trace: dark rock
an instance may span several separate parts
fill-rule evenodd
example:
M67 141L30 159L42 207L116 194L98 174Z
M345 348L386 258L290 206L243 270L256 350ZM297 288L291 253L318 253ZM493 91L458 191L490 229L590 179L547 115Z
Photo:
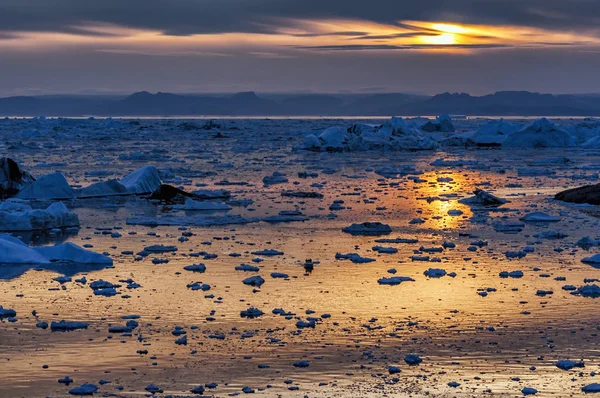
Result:
M595 205L600 205L600 183L595 185L589 185L577 188L567 190L560 192L555 195L555 199L560 201L574 203L583 204L583 203Z
M157 200L162 202L173 203L183 203L187 197L193 198L195 196L192 194L184 191L180 189L167 184L161 184L159 188L152 193L147 199L153 200Z
M28 173L23 171L15 161L9 158L0 158L0 199L5 199L15 195L25 187L35 181L35 178Z

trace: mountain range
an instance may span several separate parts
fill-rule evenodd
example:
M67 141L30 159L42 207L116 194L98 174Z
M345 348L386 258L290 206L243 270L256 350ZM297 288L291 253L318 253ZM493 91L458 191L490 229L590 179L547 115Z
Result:
M159 92L155 94L143 91L127 96L87 95L20 96L0 98L0 116L133 116L222 116L392 116L430 116L444 114L474 116L600 116L600 94L561 95L543 94L524 91L504 91L482 96L474 96L464 93L444 93L432 96L399 93L379 94L258 94L254 92L242 92L235 94L176 94Z

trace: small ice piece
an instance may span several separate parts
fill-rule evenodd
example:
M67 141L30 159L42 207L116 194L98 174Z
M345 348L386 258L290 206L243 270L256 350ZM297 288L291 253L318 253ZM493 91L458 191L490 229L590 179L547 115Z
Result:
M430 268L424 272L424 275L430 278L440 278L446 275L446 271L442 269Z
M257 272L260 270L259 267L254 266L247 264L242 264L240 265L235 267L235 270L239 271L252 272Z
M346 254L336 253L335 258L337 260L349 260L353 263L359 264L373 262L377 260L371 258L363 257L356 253L350 253Z
M249 319L257 318L265 314L264 313L264 312L257 308L253 307L249 307L249 308L240 312L240 316L243 318L251 318Z
M522 221L533 222L556 222L560 221L560 217L552 216L542 212L531 212L533 213L529 213L519 219Z
M418 355L414 354L409 354L405 356L404 361L410 366L416 366L423 362L422 361L422 360Z
M62 320L58 322L51 322L51 330L56 331L70 331L80 329L86 329L88 328L88 324L84 322L68 321Z
M415 280L409 277L399 276L393 276L395 277L384 278L380 278L377 282L381 285L398 285L404 282L410 281L414 281Z
M519 270L514 270L516 271L509 271L511 272L505 271L500 272L499 276L502 278L520 278L524 276L523 272Z
M390 247L375 246L371 248L373 249L372 250L377 252L381 254L394 254L398 252L398 249L396 248Z
M284 252L272 249L267 249L263 250L257 251L250 253L254 255L265 256L275 256L284 255Z
M283 173L275 171L271 176L265 176L262 181L266 185L270 185L286 183L288 182L288 180Z
M164 392L163 391L161 388L153 384L149 384L149 385L145 387L145 390L153 394L160 393Z
M257 275L258 276L254 276L244 279L242 282L246 285L257 287L260 287L265 281L262 277Z
M351 226L343 228L342 231L348 233L352 235L373 236L377 236L391 234L392 230L390 226L379 222L366 222L361 224L352 224Z
M536 395L538 392L538 390L534 388L528 387L524 387L521 391L524 396L531 395Z
M206 267L205 264L199 263L201 264L195 264L189 265L184 267L184 270L189 271L203 273L206 271Z
M99 389L96 385L88 383L85 383L78 387L69 390L69 394L74 395L84 396L87 395L92 395Z
M583 368L585 365L583 361L582 361L560 360L555 363L555 366L562 370L568 370L572 369L576 367L579 368Z

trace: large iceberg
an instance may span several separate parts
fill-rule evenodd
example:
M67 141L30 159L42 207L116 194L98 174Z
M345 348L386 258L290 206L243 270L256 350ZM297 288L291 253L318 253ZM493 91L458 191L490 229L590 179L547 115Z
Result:
M62 202L58 202L54 203L44 210L38 209L34 210L24 201L16 199L10 199L0 204L0 231L9 232L47 230L57 228L62 228L79 227L79 220L77 214L70 212Z
M503 147L541 148L553 148L572 147L576 145L575 139L567 132L557 126L546 118L541 118L520 130L509 135L503 143Z
M521 128L519 125L508 122L503 119L499 119L487 123L478 128L478 130L468 139L468 144L475 146L501 146L509 135L513 134Z
M427 132L448 132L452 133L456 131L451 118L449 115L440 115L434 120L430 120L423 124L420 129Z
M356 124L348 128L332 127L325 130L318 136L311 134L304 138L302 149L314 151L330 151L334 152L349 151L362 151L376 149L401 150L427 150L435 148L435 142L431 137L427 136L417 129L408 125L402 118L393 118L378 126L362 124Z

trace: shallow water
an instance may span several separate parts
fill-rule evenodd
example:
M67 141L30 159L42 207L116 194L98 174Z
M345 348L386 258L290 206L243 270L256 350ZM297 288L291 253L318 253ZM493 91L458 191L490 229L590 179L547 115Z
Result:
M582 286L584 278L600 278L600 271L580 261L592 254L574 245L583 236L598 238L598 220L588 207L565 205L551 199L556 191L598 180L597 154L576 150L494 150L404 153L307 153L293 150L306 132L331 126L337 121L228 121L218 139L213 131L191 130L176 120L106 121L22 121L3 122L3 145L8 154L37 176L61 169L72 184L84 186L103 178L116 178L147 163L172 172L168 182L186 189L229 189L236 199L253 199L249 207L235 207L228 213L257 218L296 208L309 217L309 221L185 228L195 235L180 243L181 227L146 227L126 224L132 216L172 214L175 210L149 202L141 197L74 201L66 205L78 214L83 228L74 236L26 236L34 245L67 240L111 256L115 267L79 273L72 277L114 282L131 278L142 286L137 289L118 288L122 294L114 297L94 296L90 287L73 281L61 285L53 280L59 272L1 265L0 305L17 310L17 323L0 322L0 396L64 396L69 388L55 382L68 374L76 385L110 379L99 391L118 396L139 396L151 382L172 394L184 395L196 385L215 381L219 386L208 393L223 396L249 385L265 395L308 396L518 396L523 386L539 389L538 396L577 396L598 370L598 300L571 295L561 287L567 284ZM341 231L345 226L366 221L381 221L394 228L390 237L418 238L418 244L381 244L399 249L396 254L378 254L371 249L381 237L353 236ZM457 202L479 186L511 201L498 209L482 212ZM494 223L518 220L527 211L541 211L562 217L558 223L527 223L519 234L495 232ZM36 322L62 319L89 322L88 330L59 333L35 328ZM379 167L410 164L422 172L417 183L410 175L390 180L372 172ZM138 314L140 326L129 336L108 333L108 326L125 324L122 315ZM178 246L176 252L149 256L140 261L127 253L157 244ZM411 261L420 248L440 247L445 240L457 246L431 255L440 262ZM392 269L416 281L388 287L376 282ZM363 265L335 259L336 253L355 253L377 260ZM263 187L262 178L278 170L287 174L288 183ZM319 191L324 199L281 197L282 190ZM553 365L559 359L584 360L586 367L564 372ZM242 279L259 273L267 281L259 290L242 284ZM518 176L518 168L553 169L555 175ZM177 325L187 330L188 346L174 344L172 332ZM296 320L325 315L314 328L296 329ZM433 279L422 275L429 268L442 268L457 275ZM266 313L258 319L240 318L240 312L253 305ZM528 245L535 249L522 259L507 259L504 252L521 250ZM539 239L533 236L552 229L569 235L563 239ZM438 158L462 160L464 165L437 167L430 164ZM412 352L424 359L419 367L408 367L402 358ZM235 272L234 267L245 262L261 267L258 273ZM339 198L346 208L330 219L328 205ZM185 286L195 281L211 285L209 292L192 291ZM269 257L250 254L261 249L278 249L285 255ZM183 271L184 265L205 263L206 273ZM524 277L501 279L500 271L523 270ZM301 266L307 258L320 262L310 274ZM296 314L289 320L270 312L277 307ZM300 179L296 173L307 170L319 173L317 178ZM109 177L85 177L92 170L107 170ZM489 245L470 251L471 241L486 240ZM478 224L470 217L484 212L490 218ZM123 234L118 240L101 232L106 228ZM310 360L309 368L294 368L294 361ZM219 255L213 259L190 256L200 252ZM401 374L388 375L389 365L401 367ZM485 288L496 288L484 298L476 293ZM289 278L273 279L271 272L287 273ZM536 296L538 289L553 290L553 295ZM152 258L169 259L167 264L152 264ZM215 185L224 180L248 185ZM462 384L455 389L446 385L451 380ZM450 216L448 210L462 210L462 215ZM290 392L286 380L300 389ZM565 156L571 160L568 164L556 161ZM423 224L408 224L419 216ZM252 263L257 256L265 261Z

